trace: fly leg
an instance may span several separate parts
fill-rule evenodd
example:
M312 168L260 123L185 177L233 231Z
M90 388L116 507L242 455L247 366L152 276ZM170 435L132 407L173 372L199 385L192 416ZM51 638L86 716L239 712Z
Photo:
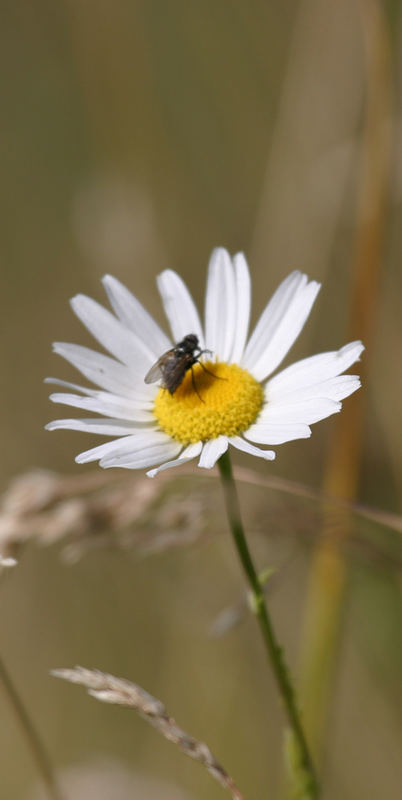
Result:
M217 379L226 381L228 379L221 376L219 376L207 369L201 361L198 362L204 371L205 372L210 375Z
M205 402L199 393L196 385L194 373L193 369L193 365L191 365L190 370L191 368L192 384L194 390L201 402L205 403Z

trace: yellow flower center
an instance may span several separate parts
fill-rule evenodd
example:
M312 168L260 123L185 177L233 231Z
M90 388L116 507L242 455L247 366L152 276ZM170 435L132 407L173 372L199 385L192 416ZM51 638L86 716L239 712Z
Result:
M162 387L155 398L154 414L162 430L179 442L186 444L209 440L222 435L230 437L245 431L256 419L262 407L264 396L262 387L250 373L235 364L217 363L207 362L205 366L207 373L198 363L193 366L194 386L191 371L187 371L181 384L172 395Z

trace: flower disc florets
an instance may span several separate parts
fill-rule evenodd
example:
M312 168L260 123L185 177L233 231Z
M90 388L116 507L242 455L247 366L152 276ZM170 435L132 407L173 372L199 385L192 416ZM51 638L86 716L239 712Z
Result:
M246 430L257 418L262 406L264 398L263 388L248 371L235 364L217 363L206 363L207 373L199 363L193 367L193 376L189 370L178 388L172 395L165 388L160 390L155 400L154 413L161 429L177 441L186 444L213 439L221 435L229 437L237 435Z

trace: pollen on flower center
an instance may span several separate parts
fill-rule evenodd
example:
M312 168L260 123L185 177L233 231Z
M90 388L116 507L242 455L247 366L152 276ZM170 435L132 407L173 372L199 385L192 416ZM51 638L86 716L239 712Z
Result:
M162 430L176 440L185 444L209 440L222 435L230 437L245 431L256 419L262 407L264 396L262 387L250 373L237 365L222 362L214 363L209 362L204 365L209 372L205 372L199 363L193 366L193 372L196 392L193 383L191 370L187 371L182 382L172 396L168 390L161 388L155 399L154 414Z

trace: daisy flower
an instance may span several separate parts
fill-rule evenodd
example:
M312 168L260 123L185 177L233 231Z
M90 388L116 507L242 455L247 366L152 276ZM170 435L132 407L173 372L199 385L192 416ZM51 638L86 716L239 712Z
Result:
M364 345L358 341L348 344L337 351L323 353L300 361L273 375L298 337L309 315L321 285L296 270L282 282L265 308L252 333L248 339L251 298L250 275L244 255L240 253L231 258L225 249L219 248L212 253L207 278L204 328L189 290L176 272L167 269L158 278L158 287L172 336L168 337L135 297L115 277L104 276L103 283L114 314L85 295L77 295L71 302L74 312L109 355L102 354L77 344L55 343L54 350L79 370L97 389L48 378L69 391L51 394L52 401L95 413L100 416L56 420L47 425L48 430L70 429L99 434L113 439L76 456L79 464L98 460L101 467L152 468L147 474L152 477L162 470L182 464L196 458L200 467L211 469L229 446L267 460L275 459L275 451L264 448L311 436L310 425L340 411L342 400L360 387L359 376L342 374L360 357ZM158 359L184 340L198 346L190 347L187 362L182 362L182 380L172 393L163 384L145 382L145 378L161 377Z

